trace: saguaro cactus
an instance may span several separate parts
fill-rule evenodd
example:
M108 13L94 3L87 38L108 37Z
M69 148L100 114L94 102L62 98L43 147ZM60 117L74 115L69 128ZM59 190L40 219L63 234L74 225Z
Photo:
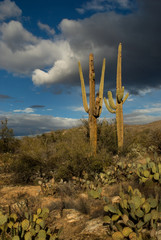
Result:
M82 69L80 62L78 62L79 68L79 72L80 76L82 93L83 105L85 110L89 115L89 124L90 138L90 142L93 154L96 154L97 144L97 119L100 115L102 111L103 97L104 80L105 68L105 58L103 61L102 71L100 83L99 92L95 100L95 80L94 63L94 59L93 54L90 54L89 57L89 89L90 93L89 102L89 108L88 106L86 94L84 79Z
M121 69L121 65L122 55L121 57L122 51L122 45L120 42L118 49L117 68L116 87L116 105L114 102L111 91L108 91L108 97L109 105L106 99L105 97L104 99L105 105L109 112L114 113L116 113L117 132L118 145L118 149L121 150L123 146L123 103L125 102L129 95L129 93L126 94L125 97L124 96L124 87L122 87L122 82ZM124 99L122 98L124 97Z

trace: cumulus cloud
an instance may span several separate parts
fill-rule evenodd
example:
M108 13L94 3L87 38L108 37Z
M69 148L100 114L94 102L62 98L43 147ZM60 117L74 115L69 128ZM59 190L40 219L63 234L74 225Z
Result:
M45 24L44 24L39 21L38 24L38 25L40 29L45 31L46 32L50 35L54 35L55 34L55 30L49 27L49 25Z
M7 70L15 73L26 74L31 74L34 69L38 68L43 68L49 66L59 59L63 58L65 52L68 53L69 43L64 40L59 40L55 41L40 39L36 37L29 32L24 28L20 22L16 21L11 21L8 23L3 23L0 27L1 36L0 39L0 67Z
M56 117L50 116L46 116L44 115L42 116L38 114L20 114L16 113L14 114L6 113L4 114L0 114L0 120L4 120L6 117L8 120L8 126L9 128L13 128L15 136L21 136L39 134L46 132L48 132L54 130L70 128L80 125L81 121L77 119L67 118Z
M17 17L21 16L22 12L20 8L16 5L14 1L6 0L2 1L0 3L0 21L13 17Z
M39 69L34 70L32 77L32 79L35 85L50 84L59 82L60 83L66 80L64 79L67 77L68 77L73 74L76 73L77 69L77 62L78 60L71 49L69 44L68 42L64 42L61 46L60 52L61 50L62 54L62 59L56 60L52 68L47 72L44 71Z
M81 61L86 82L88 83L88 57L90 52L93 52L95 57L96 80L97 84L100 77L101 67L103 58L106 57L106 72L105 91L115 87L117 52L117 45L122 41L123 49L123 60L122 67L123 85L129 90L136 93L145 88L160 87L161 71L160 72L161 58L159 51L161 39L161 33L160 28L161 20L160 15L161 1L157 1L145 0L140 0L138 3L138 8L126 14L117 13L117 11L105 11L97 13L88 18L75 20L63 19L59 25L60 33L54 36L53 40L41 39L28 32L19 21L13 21L6 23L0 24L0 67L16 74L32 74L32 80L35 85L49 84L56 83L80 84L77 62ZM124 0L115 0L114 3L125 8L129 6L130 1ZM93 0L92 3L103 5L106 3L112 4L112 1L98 0Z
M33 113L34 112L33 108L27 108L23 109L19 109L13 110L13 112L18 113Z
M25 47L30 45L38 43L38 39L31 34L31 33L24 29L21 23L17 21L13 21L13 20L8 23L4 23L2 24L0 29L2 34L2 40L10 50L14 52L17 51L25 50Z

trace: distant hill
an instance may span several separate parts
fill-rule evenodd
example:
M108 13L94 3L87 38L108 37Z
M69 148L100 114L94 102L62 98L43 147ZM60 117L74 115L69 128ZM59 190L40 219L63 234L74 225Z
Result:
M125 129L126 129L139 132L147 129L148 130L160 130L161 132L161 120L157 121L155 121L151 123L139 125L130 125L126 124L124 125Z

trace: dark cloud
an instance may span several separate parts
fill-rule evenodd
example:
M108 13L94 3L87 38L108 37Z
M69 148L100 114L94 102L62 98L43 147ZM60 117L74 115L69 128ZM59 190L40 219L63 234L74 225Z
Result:
M13 97L6 95L0 94L0 100L3 99L1 100L7 99L11 99Z
M44 108L46 106L42 105L34 105L30 106L30 108Z
M160 68L161 64L160 46L161 40L161 33L160 29L161 23L161 19L160 15L161 11L161 1L155 0L154 1L148 0L141 0L137 1L138 7L134 12L125 15L119 14L115 12L99 13L83 20L70 22L63 20L60 25L62 31L65 37L70 43L71 48L81 56L82 51L85 55L86 59L88 60L88 54L92 50L95 56L95 61L96 77L97 83L100 78L102 59L106 57L106 75L105 82L107 88L114 88L116 80L117 47L120 41L123 47L122 54L122 72L123 84L130 90L134 88L136 92L140 89L151 87L158 88L161 84L161 72ZM88 82L88 63L84 64L82 61L84 74L86 77L86 82Z

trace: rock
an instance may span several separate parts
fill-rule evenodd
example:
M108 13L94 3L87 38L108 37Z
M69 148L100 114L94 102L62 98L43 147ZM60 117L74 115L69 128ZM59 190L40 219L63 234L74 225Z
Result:
M117 203L119 203L121 198L119 197L121 196L114 196L112 199L112 204Z
M99 218L95 219L93 219L86 222L86 226L81 233L82 234L88 235L90 234L98 236L105 236L105 235L107 236L106 230L104 226L103 225L103 220L102 220Z
M63 211L63 215L65 215L65 217L68 223L71 223L81 221L79 220L83 219L83 215L79 212L73 209L64 209Z

